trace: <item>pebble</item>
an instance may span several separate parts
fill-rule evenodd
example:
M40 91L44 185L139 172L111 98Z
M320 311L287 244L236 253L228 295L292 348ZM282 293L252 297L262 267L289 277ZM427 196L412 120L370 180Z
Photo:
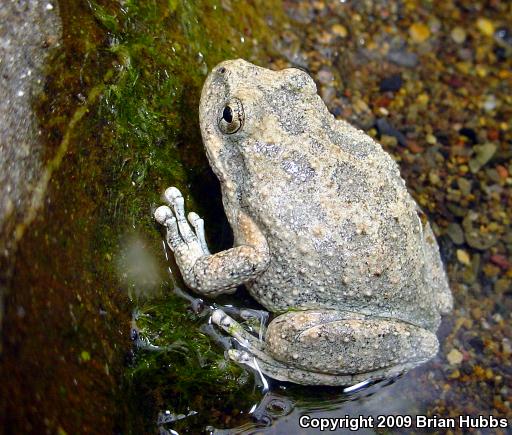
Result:
M509 291L512 290L512 280L511 280L507 278L500 278L495 282L494 287L494 291L498 294L504 293Z
M497 42L500 44L512 47L512 33L509 29L505 28L502 27L497 30L496 31L494 36Z
M394 74L392 75L387 77L383 79L380 83L380 91L383 92L395 92L399 90L402 86L403 84L403 80L401 76L401 74Z
M414 53L404 50L390 50L387 55L387 59L391 62L401 66L409 68L413 68L417 66L419 62L418 56Z
M462 228L458 223L452 222L448 225L446 233L448 233L447 234L453 242L454 244L459 245L463 244L464 242L464 234Z
M460 371L457 369L453 371L449 376L450 379L456 379L460 377Z
M419 104L417 105L425 106L427 105L430 99L429 95L425 93L422 93L417 97L416 102Z
M382 135L380 138L379 142L384 146L387 147L395 147L398 143L397 138L393 136L386 135Z
M474 156L470 159L469 163L469 167L472 173L477 173L485 164L489 162L495 153L497 149L496 145L492 143L488 143L481 145L475 145L473 148Z
M486 250L493 246L497 241L496 234L489 232L485 232L480 231L480 227L478 223L478 214L472 211L467 213L462 222L462 226L464 230L464 233L467 244L473 248L481 250Z
M436 33L440 31L442 28L442 23L437 17L433 16L429 19L428 23L428 27L432 33Z
M459 262L467 266L471 265L471 259L469 255L465 250L459 249L456 252L457 258Z
M476 25L480 32L486 36L493 36L494 32L494 25L491 20L490 20L486 18L479 18L476 23Z
M508 169L501 165L497 165L496 168L497 171L500 178L504 180L507 179L508 175Z
M495 109L497 104L496 97L493 95L488 95L485 100L483 106L485 110L489 112L494 110Z
M332 72L327 69L323 69L318 72L317 77L318 81L323 84L328 85L326 84L331 84L334 80L334 76Z
M432 134L427 134L426 137L426 142L431 145L433 145L437 143L437 141L436 137Z
M386 118L379 118L376 122L376 126L378 131L381 136L385 135L390 136L394 136L397 140L399 144L403 146L407 146L407 141L405 135L399 131L388 122Z
M439 176L436 172L432 171L430 171L428 177L429 177L429 181L432 185L436 186L440 185L441 180Z
M484 271L485 276L490 277L490 278L498 276L500 272L500 269L496 266L492 264L488 263L482 268L483 273Z
M450 364L455 365L461 364L463 360L463 355L461 352L454 348L447 355L447 359Z
M346 27L340 24L334 24L331 28L332 31L335 35L340 37L343 38L347 37L348 33Z
M457 183L460 191L465 196L469 195L471 192L472 186L472 182L465 178L461 177L457 179Z
M505 256L497 254L490 256L490 258L491 262L495 264L504 270L506 270L512 267L511 263L509 262Z
M422 23L413 23L409 29L409 33L413 42L417 43L421 43L427 40L430 36L430 31L428 26Z
M450 35L454 42L458 44L462 44L466 39L466 34L465 30L461 27L457 26L458 27L453 28Z

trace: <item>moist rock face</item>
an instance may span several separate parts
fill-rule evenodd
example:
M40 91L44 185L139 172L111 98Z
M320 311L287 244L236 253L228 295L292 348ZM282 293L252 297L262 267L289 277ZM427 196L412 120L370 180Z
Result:
M29 209L40 206L33 198L33 193L37 186L43 172L41 135L33 108L33 101L42 89L43 81L43 70L51 48L59 43L61 32L61 25L56 5L49 1L28 0L30 1L6 1L0 3L0 198L0 308L7 283L17 240L21 235L22 224ZM3 309L0 309L0 319L1 323Z

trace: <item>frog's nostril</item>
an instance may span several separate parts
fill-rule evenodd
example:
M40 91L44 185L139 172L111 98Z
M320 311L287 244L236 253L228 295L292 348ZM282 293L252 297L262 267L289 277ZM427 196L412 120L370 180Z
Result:
M220 74L224 74L226 72L226 68L224 67L220 67L222 68L218 68L220 69L218 70Z

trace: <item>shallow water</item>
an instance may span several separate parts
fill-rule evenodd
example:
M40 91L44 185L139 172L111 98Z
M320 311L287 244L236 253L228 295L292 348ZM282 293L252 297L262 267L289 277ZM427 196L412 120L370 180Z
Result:
M48 163L61 149L65 154L50 183L45 204L20 243L6 304L1 371L10 374L0 388L5 433L41 432L41 423L48 433L142 433L158 429L187 433L238 428L239 433L300 433L299 416L416 415L491 415L511 418L512 382L511 349L512 237L510 221L512 175L511 10L504 2L443 4L369 2L231 1L172 1L60 2L64 39L49 65L45 93L35 102L47 146ZM455 298L455 312L446 318L440 331L441 349L438 357L387 385L378 384L347 396L341 389L299 387L271 382L271 397L265 396L253 375L224 360L222 349L200 330L208 318L192 310L178 272L162 245L162 236L151 215L166 187L176 185L186 194L187 208L204 216L209 241L216 250L230 246L231 235L222 210L218 184L204 157L197 122L198 97L206 72L224 58L244 57L265 67L299 66L310 71L331 111L378 137L399 164L413 196L429 215L439 240ZM256 306L242 290L233 297L219 299L216 303Z

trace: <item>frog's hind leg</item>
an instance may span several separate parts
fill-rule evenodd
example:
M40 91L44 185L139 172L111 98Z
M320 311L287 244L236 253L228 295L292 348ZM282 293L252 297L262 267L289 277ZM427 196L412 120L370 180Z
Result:
M273 379L307 385L330 385L334 386L339 385L351 385L368 379L368 375L344 375L312 372L308 370L295 367L292 364L278 361L267 351L265 342L249 333L244 327L222 310L216 309L212 315L212 322L230 335L238 344L238 349L229 348L224 346L230 359L240 364L250 368L261 375L265 374Z
M269 354L265 351L265 342L257 338L244 329L244 327L222 310L216 309L212 314L212 322L218 326L236 340L240 349L228 349L224 346L230 359L240 364L248 367L261 375L265 374L274 379L285 381L311 385L349 385L360 380L350 375L346 376L333 376L328 374L314 373L288 366L287 364L277 361Z
M311 372L342 376L359 374L374 379L393 376L427 361L437 353L438 345L437 337L431 331L394 319L377 318L352 313L332 310L323 311L303 311L285 313L272 321L267 330L266 339L266 350L275 360L285 362L299 369Z
M395 319L373 318L367 316L333 310L319 311L298 311L285 313L273 320L268 327L264 342L258 339L248 332L237 322L221 310L215 310L212 316L212 321L237 340L242 349L228 351L230 358L264 373L275 379L309 385L348 385L370 379L374 380L393 377L426 361L434 356L438 349L437 337L432 332Z

